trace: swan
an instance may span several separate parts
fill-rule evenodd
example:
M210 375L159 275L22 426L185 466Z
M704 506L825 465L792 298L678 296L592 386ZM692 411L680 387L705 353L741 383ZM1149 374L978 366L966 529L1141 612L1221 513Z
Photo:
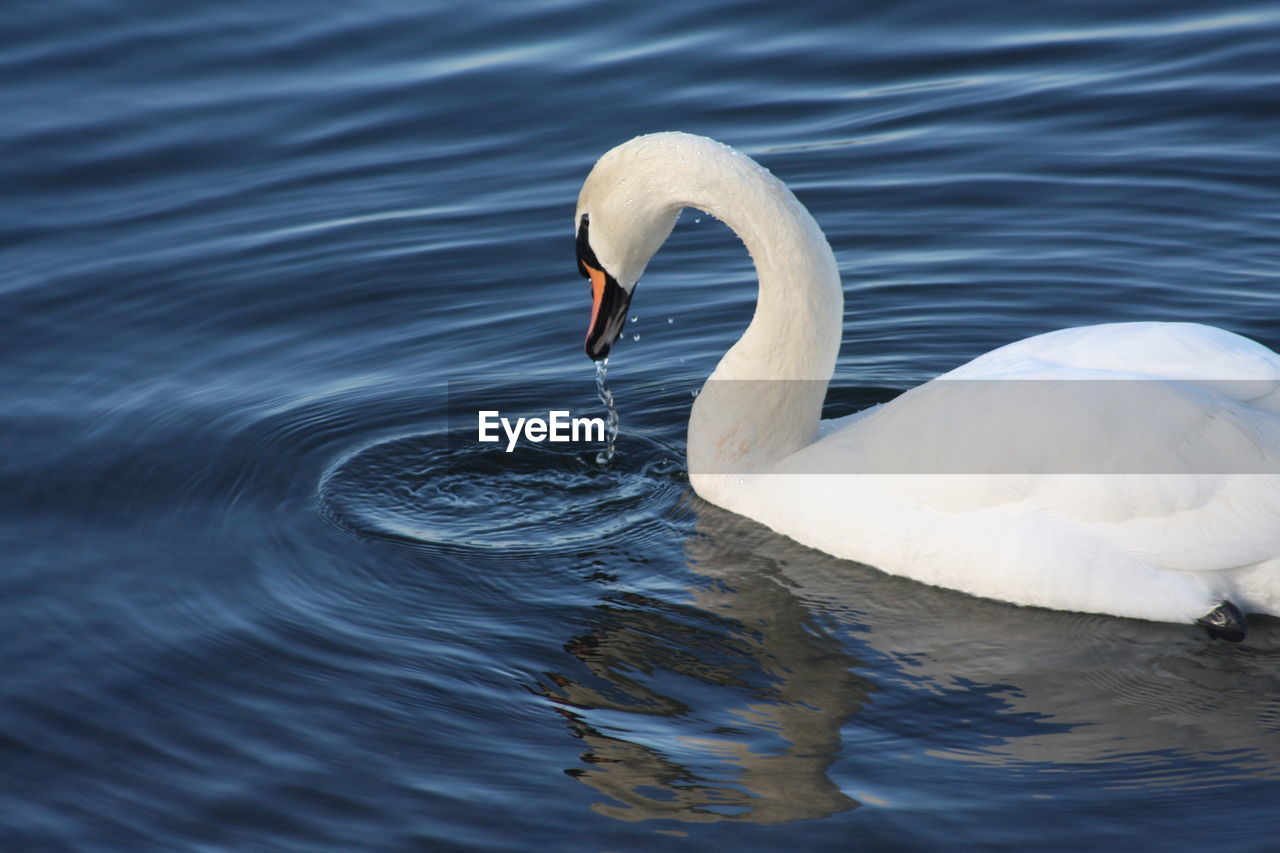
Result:
M621 332L637 281L686 206L724 221L745 244L755 265L759 287L755 314L739 340L726 352L692 404L686 440L690 486L703 498L821 551L923 582L1013 604L1203 626L1211 636L1237 642L1246 636L1246 613L1280 614L1280 356L1251 339L1196 323L1130 322L1061 329L1002 346L877 407L825 422L819 418L842 335L843 296L836 260L818 224L782 181L747 156L710 138L671 132L643 135L615 147L597 161L580 191L574 222L579 272L589 280L593 304L584 348L591 360L605 359Z

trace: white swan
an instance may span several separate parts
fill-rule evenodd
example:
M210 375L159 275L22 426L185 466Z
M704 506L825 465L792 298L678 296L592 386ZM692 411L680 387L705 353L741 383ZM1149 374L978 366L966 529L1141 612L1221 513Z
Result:
M836 261L819 226L781 181L747 157L715 141L680 132L641 136L611 150L597 162L581 190L575 220L579 269L591 282L594 303L585 348L591 359L604 359L622 329L634 286L686 205L725 221L745 243L756 265L760 288L754 317L739 341L728 350L694 403L687 432L690 482L700 496L817 549L924 582L1018 604L1205 625L1213 636L1242 639L1246 612L1280 614L1280 356L1257 343L1220 329L1188 323L1123 323L1064 329L1003 346L884 405L840 420L820 422L820 411L840 345L843 299Z

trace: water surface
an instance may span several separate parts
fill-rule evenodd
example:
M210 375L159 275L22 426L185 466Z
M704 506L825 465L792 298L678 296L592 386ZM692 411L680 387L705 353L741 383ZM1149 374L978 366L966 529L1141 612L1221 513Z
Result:
M957 849L1274 849L1280 788L1280 625L1262 619L1242 647L1210 642L1195 628L1020 609L921 586L812 552L696 499L683 473L683 428L692 393L752 315L754 274L737 240L713 220L687 212L644 280L610 370L623 425L616 458L602 467L591 448L543 448L509 457L466 443L458 413L487 402L512 411L602 412L581 342L590 306L574 266L572 216L579 183L601 152L638 133L675 128L715 136L756 157L792 186L827 232L843 272L847 306L837 407L882 399L1009 340L1074 324L1139 319L1206 321L1280 348L1280 53L1280 17L1273 5L832 3L365 3L19 3L0 26L0 246L0 432L3 436L0 592L0 846L7 850L233 851Z

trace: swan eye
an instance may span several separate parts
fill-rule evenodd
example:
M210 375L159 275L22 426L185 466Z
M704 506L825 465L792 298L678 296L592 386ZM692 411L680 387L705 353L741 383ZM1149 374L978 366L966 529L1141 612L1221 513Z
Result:
M590 278L590 269L602 269L590 245L589 238L589 215L585 212L580 221L576 239L576 248L578 269L583 278Z

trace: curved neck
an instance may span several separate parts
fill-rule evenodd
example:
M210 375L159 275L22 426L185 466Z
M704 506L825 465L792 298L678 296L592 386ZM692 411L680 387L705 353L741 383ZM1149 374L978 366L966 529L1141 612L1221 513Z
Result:
M756 311L744 335L724 356L696 400L690 417L688 458L690 474L756 472L816 440L823 398L836 363L842 328L843 300L836 260L819 226L786 186L766 170L733 150L717 146L695 172L676 167L667 173L679 204L698 208L725 222L744 242L754 262L759 283Z

